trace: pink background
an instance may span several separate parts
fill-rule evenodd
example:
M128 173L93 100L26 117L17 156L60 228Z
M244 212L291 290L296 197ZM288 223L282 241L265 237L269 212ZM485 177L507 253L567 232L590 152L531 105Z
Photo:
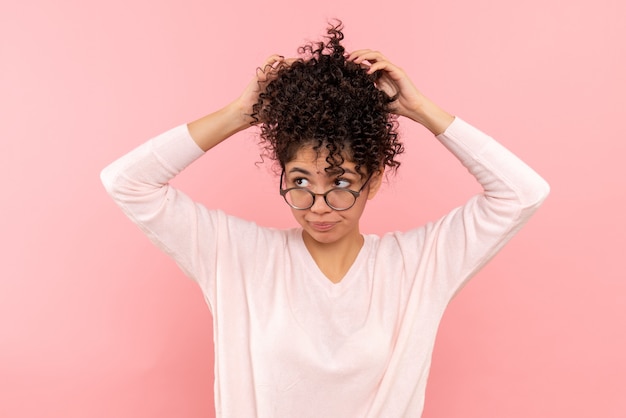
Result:
M624 171L626 98L626 3L620 0L434 1L375 2L323 0L304 6L295 1L237 2L114 0L103 2L33 0L28 2L4 2L0 11L0 139L2 261L0 265L0 416L4 418L213 417L211 321L199 289L143 237L106 196L99 182L99 171L113 159L153 135L211 111L237 96L266 56L275 52L291 56L303 41L320 37L329 17L344 19L347 48L377 48L409 72L417 85L442 106L495 136L544 175L552 185L552 196L522 232L453 301L443 321L435 351L424 416L434 418L471 417L626 417L626 268L626 192ZM407 229L441 215L476 191L472 180L424 129L403 122L407 151L400 171L370 205L363 221L365 232ZM199 201L218 193L222 209L265 225L292 226L291 216L276 192L276 179L265 164L261 167L252 130L220 146L175 181ZM249 200L228 192L230 186L249 187Z

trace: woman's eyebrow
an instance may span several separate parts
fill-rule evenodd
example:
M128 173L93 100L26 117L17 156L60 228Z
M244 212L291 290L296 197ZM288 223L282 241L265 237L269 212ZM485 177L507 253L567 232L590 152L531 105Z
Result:
M355 171L349 168L342 167L341 171L339 169L332 173L328 173L329 176L337 175L338 174L344 173L355 175L359 175ZM297 167L292 167L288 172L289 174L294 173L301 173L307 175L311 175L311 172L303 168Z
M345 173L356 175L360 175L358 173L348 168L342 167L342 169L344 170L344 174Z
M307 175L311 175L311 173L309 171L299 167L293 167L295 168L291 168L288 172L289 174L294 173L301 173Z

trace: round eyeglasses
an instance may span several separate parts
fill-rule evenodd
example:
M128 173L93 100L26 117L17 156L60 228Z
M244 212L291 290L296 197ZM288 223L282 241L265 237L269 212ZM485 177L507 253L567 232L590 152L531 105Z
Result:
M280 193L288 205L294 209L299 210L306 210L311 208L314 204L317 196L322 196L327 205L332 209L338 211L342 211L350 209L355 204L357 199L371 178L371 174L358 191L354 191L349 189L339 188L333 188L322 194L317 194L308 189L299 187L294 187L286 189L282 189L284 174L283 170L280 180Z

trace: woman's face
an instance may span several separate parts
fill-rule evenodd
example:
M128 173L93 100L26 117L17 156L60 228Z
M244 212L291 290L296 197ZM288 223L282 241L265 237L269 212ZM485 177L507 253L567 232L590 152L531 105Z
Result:
M311 208L303 210L292 209L293 216L303 229L305 241L313 241L322 244L331 244L348 243L353 240L361 242L361 237L359 227L359 221L368 200L374 197L381 183L381 173L375 173L367 183L351 208L343 211L337 211L328 206L322 196L317 196ZM356 171L354 162L346 160L341 166L345 173L329 173L324 169L329 166L325 159L325 153L319 155L311 146L305 146L297 152L295 158L285 164L284 184L280 186L284 188L300 187L308 189L316 194L322 194L333 188L345 188L358 192L367 180L369 176L362 176Z

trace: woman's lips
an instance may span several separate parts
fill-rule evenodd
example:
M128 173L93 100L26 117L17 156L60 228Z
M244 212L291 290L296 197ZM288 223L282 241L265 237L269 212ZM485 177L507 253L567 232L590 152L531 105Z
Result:
M335 224L336 223L320 222L310 222L311 227L315 230L320 232L324 232L329 230L333 228Z

